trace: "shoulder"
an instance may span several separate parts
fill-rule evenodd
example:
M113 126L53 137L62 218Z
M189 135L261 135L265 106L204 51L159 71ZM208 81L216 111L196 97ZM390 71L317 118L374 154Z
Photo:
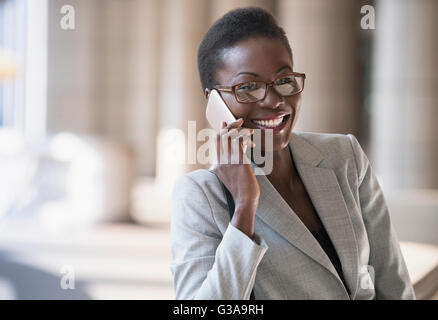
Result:
M175 225L178 221L185 220L184 224L195 225L202 229L208 226L215 229L217 228L223 233L227 226L228 209L222 187L216 175L208 170L204 169L198 169L181 176L176 182L172 191L172 197L173 207L172 220Z
M220 186L218 181L216 175L208 170L204 169L198 169L185 174L178 179L175 184L173 189L173 193L195 193L201 193L199 192L207 193L216 192Z
M323 155L328 156L341 153L341 155L346 156L351 155L352 150L350 136L354 136L350 134L329 133L307 132L295 132L295 134L302 138L320 151Z
M335 168L350 164L356 168L360 181L369 165L369 160L354 134L325 133L309 132L295 132L295 134L317 149L321 154L325 162L325 165Z
M185 174L178 179L175 184L172 191L172 196L175 201L181 200L193 203L196 202L196 205L201 205L205 206L207 205L214 211L218 207L227 207L224 202L223 189L217 176L211 171L204 169L198 169Z

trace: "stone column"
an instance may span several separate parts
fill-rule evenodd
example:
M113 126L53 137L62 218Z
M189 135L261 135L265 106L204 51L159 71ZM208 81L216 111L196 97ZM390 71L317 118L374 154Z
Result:
M373 79L373 95L371 143L371 156L375 163L375 168L386 187L398 189L429 188L438 189L438 183L438 97L438 44L437 40L438 26L438 2L432 0L416 1L402 1L387 0L376 2L376 38Z
M159 31L161 2L157 0L134 0L130 1L116 0L109 0L102 3L97 0L74 0L69 3L75 8L75 30L62 30L59 25L61 16L60 9L65 2L57 0L50 0L49 54L48 73L48 132L70 131L79 134L96 135L132 147L136 156L136 173L151 176L155 174L155 145L157 125L160 35Z
M126 140L136 152L136 174L141 175L154 176L156 169L156 145L159 111L159 81L161 73L159 69L160 59L160 48L162 36L158 31L161 21L161 0L132 0L127 2L122 0L124 6L129 10L128 24L126 37L128 37L130 51L128 56L123 59L127 70L127 78L126 83L128 94L126 98L127 105L126 116L127 125L125 129Z
M79 134L96 134L96 128L97 108L97 101L98 81L96 63L97 52L95 47L100 34L98 26L101 21L100 8L97 1L85 1L75 0L67 3L75 8L75 30L63 30L60 26L61 15L60 10L66 1L56 0L51 0L48 7L49 11L47 74L47 130L48 134L67 131Z
M160 148L166 148L166 138L168 130L174 130L169 134L175 134L174 129L178 129L187 137L188 120L196 121L196 127L197 131L208 126L205 116L205 101L199 78L197 63L197 49L208 26L208 2L196 0L163 0L161 33L162 37L160 79L160 103L159 134L164 140L158 142L157 150L160 154ZM169 159L157 159L157 175L168 173L170 164L166 163ZM198 164L185 164L181 170L187 172L202 167Z
M158 91L159 95L158 108L158 127L156 147L156 174L155 179L147 179L134 191L132 212L135 220L141 222L150 224L169 223L171 214L172 206L171 192L177 179L185 173L203 167L197 163L189 164L187 155L188 151L198 148L188 148L188 121L196 121L196 131L207 127L207 122L205 118L205 101L199 78L197 64L197 50L202 37L208 26L208 2L200 0L163 0L161 4L161 24L156 31L161 36L160 43L159 81Z
M358 38L358 31L360 27L360 6L357 1L339 0L330 1L318 0L278 0L276 10L279 23L285 30L292 48L294 59L294 70L306 73L307 78L303 95L303 102L300 117L294 130L303 131L346 133L357 134L358 119L357 118L360 101L358 87L359 81Z

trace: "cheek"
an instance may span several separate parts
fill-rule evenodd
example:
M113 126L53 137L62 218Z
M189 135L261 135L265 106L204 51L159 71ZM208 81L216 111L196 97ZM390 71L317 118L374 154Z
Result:
M291 105L293 109L294 116L293 120L292 127L293 128L299 116L301 107L302 98L301 94L297 94L299 95L293 97L288 101Z
M246 118L250 110L249 105L239 104L234 97L235 96L230 95L229 97L223 97L224 100L226 104L235 117L236 119L241 118Z
M289 98L289 102L295 109L295 107L299 107L301 105L302 95L301 93L298 94L293 96Z
M300 94L293 96L288 101L294 110L296 114L297 115L298 115L301 107L302 97L301 92Z

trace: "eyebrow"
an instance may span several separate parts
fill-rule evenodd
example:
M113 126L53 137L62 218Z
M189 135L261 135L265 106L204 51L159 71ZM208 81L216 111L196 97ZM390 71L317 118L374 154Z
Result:
M234 78L238 77L240 75L244 74L251 75L256 77L260 76L258 74L251 72L242 71L237 74L236 75ZM290 69L292 72L292 68L288 65L285 65L283 66L276 71L276 75L277 74L283 70L286 69Z

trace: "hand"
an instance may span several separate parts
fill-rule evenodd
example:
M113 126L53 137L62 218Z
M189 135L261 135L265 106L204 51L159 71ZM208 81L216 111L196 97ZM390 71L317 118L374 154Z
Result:
M250 162L246 157L245 150L248 145L254 147L255 145L250 137L253 133L253 129L242 128L243 120L241 118L229 124L222 122L222 129L217 135L216 143L217 151L217 163L214 167L213 170L225 185L233 197L235 204L235 213L233 216L232 224L252 238L254 226L254 218L260 195L260 189L257 180L251 167ZM238 163L231 162L232 157L239 160ZM231 143L235 143L234 147ZM246 158L246 162L242 159Z

